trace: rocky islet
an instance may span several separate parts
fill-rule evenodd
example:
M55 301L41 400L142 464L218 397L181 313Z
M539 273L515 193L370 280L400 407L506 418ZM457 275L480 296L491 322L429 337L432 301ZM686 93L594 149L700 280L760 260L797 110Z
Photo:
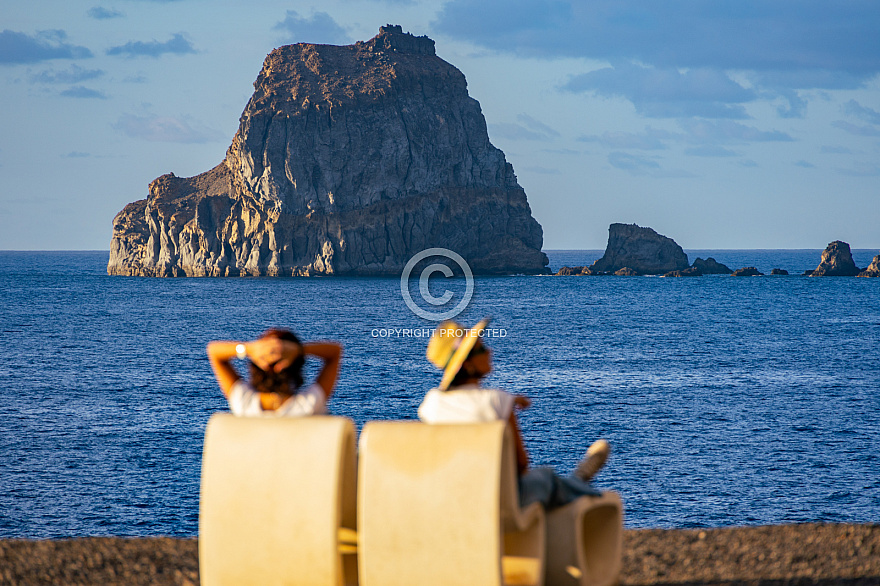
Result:
M848 243L840 241L832 241L823 252L821 258L820 263L816 269L812 271L811 276L857 276L861 271L855 264L853 260L850 247Z
M645 228L632 224L616 224L609 226L609 240L603 257L589 266L564 266L556 272L555 276L590 276L605 275L628 276L661 274L665 277L690 277L717 274L736 276L765 276L754 265L734 270L710 257L705 260L698 257L690 267L686 253L673 239L660 235L650 228ZM870 266L862 271L854 264L849 244L842 241L833 241L823 251L818 269L804 271L803 276L845 276L880 277L880 255L875 256ZM790 272L779 268L773 268L770 274L774 276L787 276ZM679 267L663 273L657 269L674 263Z
M428 248L446 248L461 255L475 274L544 273L548 259L541 250L544 235L504 154L490 143L480 104L468 95L465 77L458 69L436 56L432 39L405 34L400 26L387 25L373 39L346 46L299 44L280 47L267 56L225 159L213 169L189 179L166 174L150 183L148 198L128 204L114 219L108 273L112 275L163 276L282 276L399 274L411 256Z

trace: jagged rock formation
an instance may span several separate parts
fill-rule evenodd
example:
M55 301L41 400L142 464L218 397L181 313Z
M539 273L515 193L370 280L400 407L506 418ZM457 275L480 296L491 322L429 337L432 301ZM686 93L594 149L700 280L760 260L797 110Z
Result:
M567 266L563 266L555 274L555 276L593 276L597 274L588 267L584 266L577 266L571 267Z
M594 262L589 268L593 271L609 272L613 273L624 268L628 268L639 274L663 274L677 270L683 270L689 267L688 259L682 248L671 239L661 235L650 228L629 224L614 223L609 226L609 238L605 252L602 258Z
M468 95L464 74L435 55L433 40L404 33L399 26L388 26L370 41L347 46L299 44L278 48L267 56L224 162L192 179L166 174L151 182L147 199L128 204L115 218L108 273L118 275L166 276L325 275L398 274L413 254L432 247L449 248L464 257L475 274L546 273L547 256L542 253L542 228L533 218L525 195L503 153L490 143L479 103Z
M698 257L693 262L692 267L698 269L703 274L721 274L728 275L733 272L730 268L723 264L716 261L712 256L704 260Z
M863 277L880 277L880 255L876 255L873 259L872 263L863 271L856 276Z
M633 269L629 267L623 267L613 272L613 275L618 276L639 276L640 273Z
M790 273L786 270L778 268L773 268L770 274L773 275L786 276Z
M731 276L739 277L760 276L765 276L755 267L743 267L732 272Z
M701 276L704 274L698 266L692 266L686 269L673 271L667 273L662 276L664 277L692 277Z
M817 269L812 271L811 276L853 276L857 275L862 271L855 264L852 258L851 250L848 243L840 241L834 241L829 244L823 252L821 257L821 261Z

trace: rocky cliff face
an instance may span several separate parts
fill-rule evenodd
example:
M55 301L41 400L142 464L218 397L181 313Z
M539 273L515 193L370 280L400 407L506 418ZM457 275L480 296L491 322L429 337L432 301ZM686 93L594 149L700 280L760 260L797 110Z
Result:
M636 274L663 274L677 270L681 271L689 267L688 259L682 248L670 238L660 235L652 229L631 224L622 224L616 223L609 226L609 238L604 256L592 264L590 269L594 271L614 272L624 268L632 269Z
M282 47L268 55L224 161L213 169L190 179L164 175L150 183L148 198L127 205L115 218L108 273L117 275L192 276L398 274L412 255L430 247L448 248L463 256L476 274L543 273L548 260L542 252L542 228L533 218L525 195L503 153L490 143L479 103L468 95L464 74L435 55L433 40L403 33L399 26L387 26L372 40L348 46L298 44Z
M865 270L858 274L859 277L880 277L880 254L874 257L872 262Z
M829 244L823 252L821 257L821 261L817 268L812 272L812 276L853 276L858 275L861 271L856 266L852 258L851 250L848 243L840 241L834 241Z

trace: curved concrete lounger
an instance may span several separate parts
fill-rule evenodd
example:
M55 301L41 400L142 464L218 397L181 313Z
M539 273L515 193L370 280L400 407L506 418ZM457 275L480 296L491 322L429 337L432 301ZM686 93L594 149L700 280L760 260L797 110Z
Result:
M621 570L622 556L623 516L622 503L619 494L605 491L600 497L582 497L565 506L547 512L546 571L546 585L551 586L609 586L616 583Z
M339 417L320 416L296 418L246 418L223 413L212 416L206 429L202 468L199 529L199 565L202 586L226 584L337 586L357 584L356 533L356 475L355 430L352 420Z
M516 467L511 435L504 422L456 425L429 425L416 422L369 422L361 433L358 474L359 582L364 586L497 586L519 584L541 585L543 581L545 522L543 508L538 504L519 509Z

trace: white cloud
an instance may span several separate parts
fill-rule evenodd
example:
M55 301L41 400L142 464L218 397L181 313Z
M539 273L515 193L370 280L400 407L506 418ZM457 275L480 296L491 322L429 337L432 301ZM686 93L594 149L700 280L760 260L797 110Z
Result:
M512 140L548 141L560 137L560 133L551 127L524 113L517 115L518 123L496 123L488 125L491 135L500 138Z
M55 59L76 59L89 58L93 56L92 52L85 47L73 45L66 42L67 34L62 30L53 30L41 31L33 36L7 29L0 32L0 64L10 65L14 64L33 63Z
M845 114L870 123L876 125L880 125L880 112L868 107L863 106L855 100L851 100L844 104L842 108Z
M51 69L46 70L30 76L30 81L34 83L53 83L74 84L104 76L104 71L99 69L85 69L73 63L67 70L62 70L58 71Z
M689 140L693 142L715 144L724 143L775 142L790 142L794 140L789 134L779 131L765 131L736 122L723 120L718 121L702 120L680 120L679 124L686 132Z
M285 19L275 25L274 29L286 31L286 36L284 42L295 43L340 44L347 44L350 40L348 33L327 12L314 12L310 18L301 17L299 13L293 10L288 10Z
M148 42L136 41L131 41L123 45L112 47L106 51L106 55L121 55L131 57L145 56L156 58L164 54L192 54L196 52L189 40L186 39L183 33L178 33L173 35L171 39L165 42L160 42L153 40Z
M733 157L740 156L740 153L717 145L705 145L701 146L693 147L684 150L685 154L692 156L705 157Z
M66 97L93 99L107 99L107 96L101 92L93 89L82 86L74 86L61 92L60 95Z
M581 136L577 140L583 142L595 142L606 148L624 149L651 150L660 150L668 148L665 141L677 139L681 136L664 130L655 129L649 126L641 133L632 133L621 131L609 131L599 135L589 135Z
M785 103L777 107L777 115L786 118L803 118L806 114L807 101L797 90L862 88L880 73L880 45L877 41L880 13L873 0L850 0L837 4L819 0L740 0L736 2L629 0L594 0L585 3L572 0L451 0L444 4L431 26L442 34L502 53L524 57L553 59L580 58L609 63L610 67L572 77L562 88L567 91L620 97L631 101L641 115L651 117L693 117L739 119L748 118L744 105L753 101L782 98ZM730 76L750 80L750 88L736 83Z
M640 114L655 118L695 116L742 119L748 117L742 104L757 99L757 94L753 90L744 87L729 77L726 73L705 68L682 71L677 69L648 67L625 62L609 67L575 76L562 86L563 90L577 93L590 92L606 97L622 97L632 102Z
M101 20L120 18L124 16L123 13L113 9L109 9L102 7L93 7L87 11L87 15L91 18Z
M203 143L220 141L227 139L223 134L200 123L184 117L156 116L155 115L139 116L124 113L113 126L117 130L130 137L156 142L189 143Z
M873 126L863 125L858 125L841 120L831 122L832 126L855 136L874 137L880 136L880 129Z
M530 130L519 124L513 123L494 123L488 125L490 136L497 138L512 140L531 140L535 141L546 140L547 137L544 134Z
M608 154L608 161L613 167L632 172L643 173L649 170L660 170L660 164L655 160L648 158L617 151Z

